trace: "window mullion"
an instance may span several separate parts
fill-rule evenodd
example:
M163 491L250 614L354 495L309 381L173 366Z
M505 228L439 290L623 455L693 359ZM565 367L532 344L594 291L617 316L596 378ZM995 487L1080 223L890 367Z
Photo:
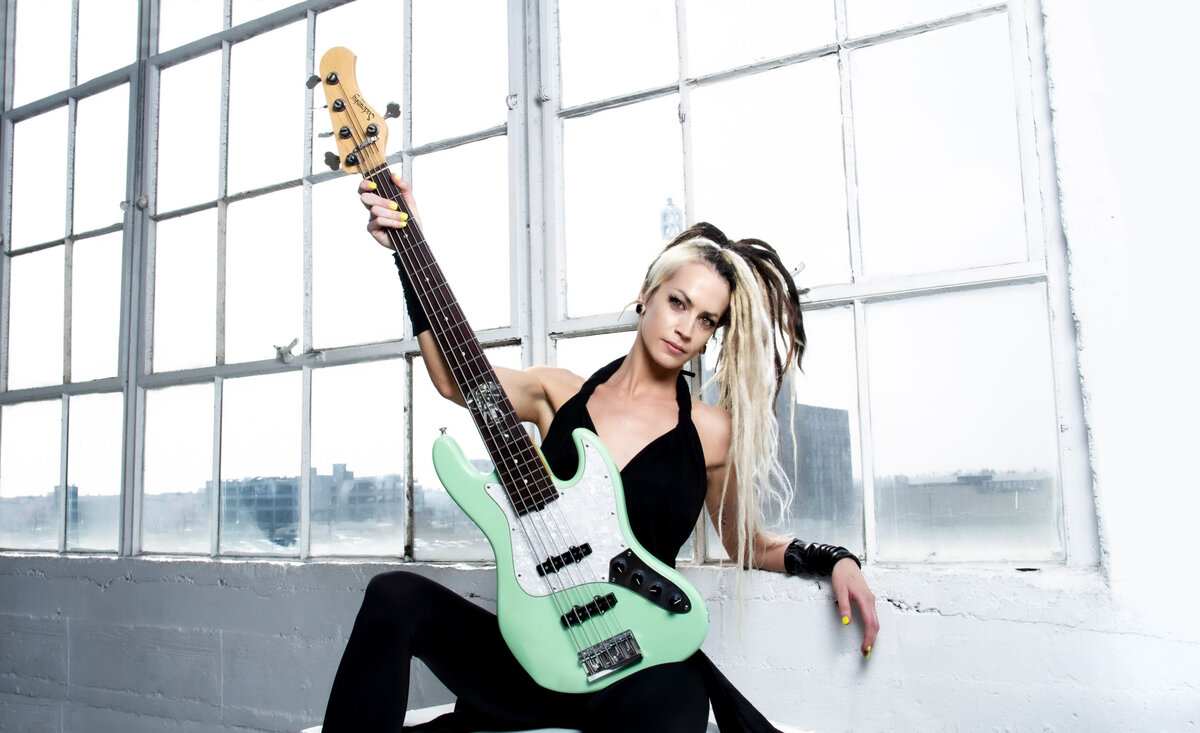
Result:
M140 0L138 27L138 60L130 79L127 182L124 224L121 321L119 329L121 348L118 375L126 385L122 485L123 509L119 554L127 556L140 554L142 550L142 523L143 517L146 393L142 383L152 365L155 246L155 228L150 219L157 177L157 145L159 94L159 69L146 61L157 45L157 19L158 3L153 0Z
M539 14L539 46L540 72L538 95L541 128L539 158L542 183L539 193L543 202L543 232L544 272L542 296L539 306L545 315L544 332L546 336L548 361L557 362L556 349L550 336L566 316L565 281L566 244L561 233L565 230L564 195L562 182L563 160L563 129L560 115L562 94L561 59L557 51L559 43L558 15L555 0L538 0Z
M69 395L64 394L59 398L60 404L60 443L59 490L57 494L57 550L61 553L66 551L69 500L68 469L68 459Z
M405 358L404 383L406 409L403 422L405 463L403 467L405 479L404 524L404 558L411 561L414 557L415 535L414 497L415 493L413 433L414 429L413 388L414 358L411 354ZM403 0L403 40L401 107L403 113L398 119L401 137L401 175L410 181L412 174L412 116L413 4L413 0ZM411 323L406 319L402 319L406 325ZM415 339L415 334L405 334Z
M300 559L308 559L311 554L311 509L312 471L311 467L312 453L312 367L306 365L301 369L302 381L301 392L300 459L299 463L300 473L298 485L299 496L297 549Z
M213 425L213 441L210 501L210 556L217 558L220 554L220 504L222 492L221 483L221 460L222 448L221 443L222 429L223 395L223 377L215 377L214 382Z
M866 305L859 299L853 302L855 355L858 399L857 403L858 415L863 502L863 545L866 558L871 561L878 556L878 535L876 529L875 492L873 449L870 407L868 362L869 356L865 312Z
M1035 78L1031 52L1035 48L1036 40L1026 28L1027 23L1025 3L1018 1L1009 4L1009 20L1012 69L1017 122L1016 127L1025 218L1028 257L1031 262L1044 263L1047 257L1039 176L1038 118L1036 113L1035 94L1044 99L1048 97L1047 91L1039 86Z
M1061 504L1061 524L1067 564L1077 567L1096 567L1101 565L1100 538L1079 366L1078 341L1068 277L1068 253L1060 211L1047 78L1043 60L1034 67L1032 60L1025 70L1030 86L1027 90L1018 86L1018 97L1030 103L1029 116L1017 129L1022 133L1022 170L1026 188L1026 210L1035 209L1039 229L1031 234L1031 261L1035 256L1034 246L1044 255L1034 263L1046 270L1048 314L1056 413L1059 425L1058 435L1059 481ZM1025 47L1024 59L1044 59L1044 40L1040 9L1036 0L1012 3L1012 12L1021 16L1015 35ZM1026 142L1035 147L1031 157L1024 154Z
M861 237L859 225L857 174L851 82L851 66L850 51L845 45L848 33L846 0L835 0L834 5L838 49L837 58L841 109L844 175L846 199L846 210L850 265L850 283L859 282L863 272Z

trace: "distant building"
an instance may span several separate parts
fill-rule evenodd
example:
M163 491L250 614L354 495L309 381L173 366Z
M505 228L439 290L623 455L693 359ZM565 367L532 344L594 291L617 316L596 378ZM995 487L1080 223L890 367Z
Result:
M789 423L790 416L786 400L791 398L786 388L781 394L778 409L780 424L780 462L792 483L794 498L790 514L795 518L822 519L839 525L856 521L861 514L861 496L854 486L849 412L845 410L800 404L795 405L795 441Z

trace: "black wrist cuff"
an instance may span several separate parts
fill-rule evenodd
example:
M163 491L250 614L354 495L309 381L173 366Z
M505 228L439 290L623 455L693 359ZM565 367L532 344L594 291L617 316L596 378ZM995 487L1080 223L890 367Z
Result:
M410 281L401 262L399 252L394 252L393 257L400 277L406 308L412 327L414 336L431 329L430 323L426 314L413 289Z
M806 574L813 575L830 575L835 564L844 558L850 558L861 568L861 563L855 555L844 547L818 543L807 543L795 538L789 545L785 551L784 562L786 572L790 575Z

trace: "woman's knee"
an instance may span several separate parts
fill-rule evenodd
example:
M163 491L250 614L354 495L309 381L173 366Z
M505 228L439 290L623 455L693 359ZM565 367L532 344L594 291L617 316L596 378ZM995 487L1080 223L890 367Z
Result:
M369 582L364 595L363 608L396 613L424 607L426 604L422 602L436 587L436 583L420 575L407 571L400 570L382 573L373 577Z

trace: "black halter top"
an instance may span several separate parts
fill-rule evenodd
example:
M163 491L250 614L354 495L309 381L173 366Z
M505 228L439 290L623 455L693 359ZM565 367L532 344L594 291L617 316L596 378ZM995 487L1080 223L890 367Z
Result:
M691 418L691 396L685 378L680 374L676 387L678 421L675 427L651 441L620 470L628 518L635 537L655 557L673 568L680 549L690 536L703 505L707 487L705 461L699 437ZM587 408L587 402L597 385L606 382L623 362L623 357L598 370L582 387L580 391L559 408L541 444L541 449L553 473L560 478L571 478L578 468L578 454L570 434L575 428L582 427L595 432L595 428Z

